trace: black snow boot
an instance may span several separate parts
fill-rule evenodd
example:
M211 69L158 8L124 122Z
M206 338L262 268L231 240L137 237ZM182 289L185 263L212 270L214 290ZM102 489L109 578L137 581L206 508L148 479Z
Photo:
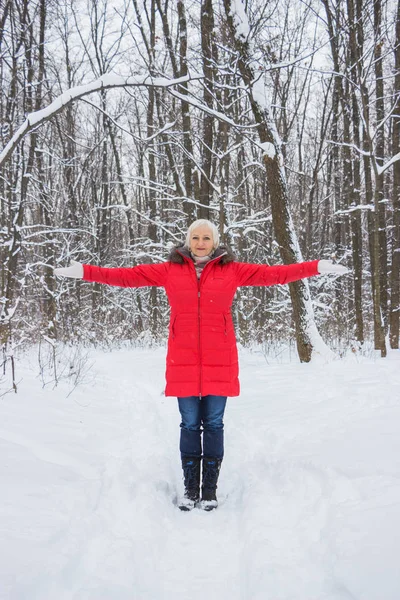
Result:
M222 461L222 459L203 457L203 471L202 490L200 506L203 510L210 511L218 507L218 503L216 493L218 479Z
M182 466L183 470L185 493L178 505L181 511L191 511L199 500L200 494L200 479L201 457L190 457L184 456L182 459Z

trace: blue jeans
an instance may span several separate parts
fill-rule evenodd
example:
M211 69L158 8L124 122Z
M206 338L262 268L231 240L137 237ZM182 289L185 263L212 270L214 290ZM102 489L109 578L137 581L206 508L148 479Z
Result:
M203 427L203 456L222 459L224 454L223 423L223 419L227 398L228 397L209 395L201 398L196 396L182 397L178 397L179 410L182 418L181 426L180 447L181 456L194 456L198 457L202 455L201 434L202 433L201 426Z

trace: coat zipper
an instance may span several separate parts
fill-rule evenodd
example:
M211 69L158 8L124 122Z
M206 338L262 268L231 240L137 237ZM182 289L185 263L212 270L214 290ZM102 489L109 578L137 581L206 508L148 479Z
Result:
M200 389L199 397L201 401L202 395L202 367L201 344L201 328L200 305L200 278L197 280L198 284L198 347L200 363L199 370L199 391ZM196 273L196 277L197 279L197 275Z
M213 262L221 258L224 254L209 261L203 268L200 278L197 278L197 275L195 267L194 262L186 256L177 251L182 257L193 265L194 273L197 282L198 288L198 348L200 361L199 372L199 398L202 399L202 377L201 342L201 320L200 313L201 283L201 279L205 269Z

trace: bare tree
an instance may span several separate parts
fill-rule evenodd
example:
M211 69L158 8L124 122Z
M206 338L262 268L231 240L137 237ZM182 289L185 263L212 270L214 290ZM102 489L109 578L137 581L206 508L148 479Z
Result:
M392 245L391 274L390 281L391 293L390 316L390 342L391 348L398 349L399 345L400 311L400 199L400 161L396 161L393 166L393 222ZM394 87L393 91L394 99L394 108L392 118L392 155L395 156L400 153L400 1L398 1L396 15L396 30L394 48Z
M263 157L270 196L274 227L282 260L286 265L301 260L301 254L294 230L290 213L285 178L281 165L282 159L279 140L274 123L264 99L265 95L260 88L262 85L252 66L251 51L248 37L249 33L246 20L240 15L246 33L244 35L239 29L239 22L233 18L234 13L230 0L224 0L225 12L232 36L232 42L238 53L238 65L244 82L247 88L254 118L257 124L257 129L260 141L264 149ZM309 292L307 283L302 281L289 284L296 332L296 339L299 356L302 362L310 361L319 337L314 324Z

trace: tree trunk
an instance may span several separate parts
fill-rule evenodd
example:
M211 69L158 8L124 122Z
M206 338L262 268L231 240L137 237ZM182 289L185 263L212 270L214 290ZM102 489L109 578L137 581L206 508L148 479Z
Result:
M352 245L352 256L354 276L354 296L355 318L355 339L362 345L364 341L364 329L362 307L362 272L363 268L362 259L362 241L361 212L360 208L361 202L361 182L360 163L358 153L355 156L353 150L352 161L353 184L351 190L351 197L350 206L352 210L350 214L350 222ZM350 28L350 53L351 77L352 81L356 82L358 78L358 74L356 65L357 61L361 59L359 52L360 48L357 42L357 33L355 13L354 0L348 0L348 13ZM360 117L357 99L354 88L351 89L351 104L352 112L351 117L354 143L357 148L361 148L360 133Z
M189 224L196 218L196 207L194 203L190 201L194 199L199 200L199 183L197 171L193 174L193 158L192 131L189 104L185 100L181 100L181 109L183 141L183 171L185 188L184 193L181 189L181 184L176 169L173 170L175 183L178 194L182 195L186 195L189 201L184 201L184 207ZM161 5L161 0L157 0L157 7L162 19L163 30L171 62L173 74L175 78L188 75L187 56L187 26L184 2L178 0L177 5L179 24L179 67L175 55L167 16ZM188 95L188 84L185 82L180 85L180 93L185 96ZM169 161L172 165L172 152L169 145L166 150L169 154Z
M132 213L123 179L122 167L118 149L117 144L115 133L113 128L111 122L108 121L108 131L112 147L118 178L119 183L119 187L123 202L126 207L126 213L127 223L129 238L129 246L131 250L135 242L134 226L133 224Z
M212 109L213 107L213 89L214 71L212 63L213 32L214 26L213 4L212 0L202 0L201 9L201 41L203 62L204 82L204 89L203 98L205 105ZM201 204L198 217L208 219L209 217L209 206L213 191L211 184L212 150L213 150L213 131L214 117L208 113L204 113L203 118L202 162L202 170L200 188L200 200Z
M396 161L393 166L393 222L392 245L392 259L390 285L391 289L390 310L390 345L392 349L399 349L400 307L400 284L399 280L400 276L400 161ZM397 9L396 32L395 51L395 67L394 90L395 107L392 117L392 154L393 156L400 152L400 0L398 0Z
M374 0L374 23L375 39L374 62L376 89L375 95L376 115L376 165L380 167L384 164L385 140L383 123L385 118L384 93L384 81L382 52L383 38L381 30L382 10L382 5L381 0ZM384 199L384 175L376 173L376 185L375 216L376 222L375 227L378 237L377 243L379 250L379 289L380 311L384 329L387 330L388 314L388 297L387 250L386 217L386 205Z
M240 72L247 89L252 110L257 126L259 138L265 150L263 161L265 166L271 205L273 224L282 259L285 264L290 264L302 260L301 254L290 214L285 177L280 163L281 159L280 145L275 126L272 120L267 106L259 103L264 94L263 85L257 87L256 77L251 64L251 58L252 54L249 42L243 39L237 29L237 21L233 21L231 9L231 0L224 0L225 11L232 38L235 48L239 55L238 64ZM303 280L289 284L296 332L296 340L299 357L301 362L310 362L315 343L323 345L315 326L311 301L307 282Z

